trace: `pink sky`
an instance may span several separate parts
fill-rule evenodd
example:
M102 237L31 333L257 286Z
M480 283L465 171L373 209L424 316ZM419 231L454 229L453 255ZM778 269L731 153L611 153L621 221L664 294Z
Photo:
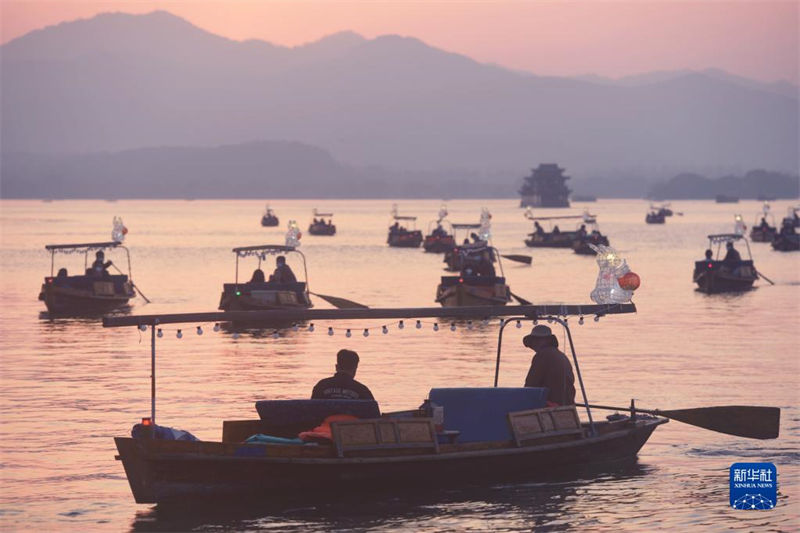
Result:
M370 38L391 33L417 37L428 44L482 61L546 75L575 75L591 73L614 77L657 70L720 68L729 72L767 81L785 79L798 83L798 32L800 1L776 2L755 0L750 2L705 1L635 2L577 1L465 1L401 0L339 1L335 0L207 1L82 1L2 0L0 17L3 43L38 28L109 11L143 13L158 9L167 10L208 31L237 40L255 38L290 46L312 41L337 31L352 30Z

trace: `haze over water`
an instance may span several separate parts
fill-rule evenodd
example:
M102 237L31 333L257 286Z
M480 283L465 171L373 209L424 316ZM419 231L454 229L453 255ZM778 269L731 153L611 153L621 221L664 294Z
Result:
M719 405L765 405L782 407L780 438L766 441L735 438L672 422L657 429L634 465L541 482L328 503L300 503L290 508L192 508L170 512L134 502L111 438L124 435L150 408L149 337L134 328L103 329L97 320L41 319L44 305L36 299L43 278L51 272L44 244L103 241L110 239L112 216L122 216L130 231L125 244L131 251L134 281L154 303L135 298L132 314L215 311L223 283L234 281L234 246L282 243L287 221L296 218L304 232L300 249L307 257L311 291L352 299L373 307L433 306L443 256L385 246L391 200L271 201L281 221L279 228L261 228L262 201L1 201L0 351L2 355L0 450L0 526L5 529L144 530L224 529L322 531L348 528L441 531L476 529L528 530L532 528L641 530L672 529L797 530L800 476L797 468L800 282L800 254L774 252L766 243L750 243L755 264L776 286L758 280L755 290L734 297L696 293L691 278L694 261L702 258L707 234L731 232L736 212L751 226L762 205L754 200L734 205L695 201L673 202L676 214L663 225L645 225L645 201L607 200L563 210L537 210L536 215L578 214L584 207L599 215L600 228L643 281L634 298L639 313L571 323L588 397L595 403L626 406L633 397L641 407L666 409ZM369 386L385 411L417 408L432 387L492 385L498 324L433 332L431 319L418 330L410 320L401 331L394 322L319 322L314 330L233 337L204 323L201 337L193 324L166 327L158 345L158 423L190 431L203 440L220 440L222 420L256 418L255 400L308 397L315 381L332 373L336 349L349 346L362 356L358 379ZM527 249L522 240L531 229L515 199L448 201L451 222L477 222L482 205L492 212L493 244L505 254L532 254L533 266L502 262L511 291L537 303L588 303L598 270L593 258L563 250ZM728 506L728 469L733 462L773 461L778 467L779 503L773 511L737 512ZM506 329L500 386L521 386L532 355L520 345L528 327ZM335 212L336 237L314 237L305 233L313 208ZM398 201L401 215L417 215L420 230L436 217L439 201ZM58 256L55 263L77 273L84 267L81 255ZM258 261L241 258L240 279L248 279ZM772 203L779 222L790 202ZM117 250L108 256L122 268L125 258ZM303 269L290 255L289 262L299 276ZM329 307L312 296L316 308Z

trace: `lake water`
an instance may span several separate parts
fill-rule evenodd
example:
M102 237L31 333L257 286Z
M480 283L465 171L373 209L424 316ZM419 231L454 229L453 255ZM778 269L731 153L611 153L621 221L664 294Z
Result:
M643 281L634 298L639 312L571 325L590 401L624 406L634 397L640 407L667 409L717 405L768 405L782 408L780 439L763 441L731 437L672 422L656 430L634 464L573 478L459 491L423 492L390 499L341 499L279 507L166 510L134 503L111 437L124 435L150 408L148 336L133 328L103 329L96 320L42 319L37 293L51 266L44 244L109 240L113 215L124 217L135 282L152 303L134 299L133 314L214 311L223 284L234 280L234 246L282 242L287 220L296 219L305 230L314 207L334 212L339 232L333 237L302 236L312 291L345 297L375 307L433 306L443 256L385 246L391 201L272 201L281 227L261 228L262 201L4 201L0 202L1 258L0 350L2 357L0 448L0 526L5 530L280 530L405 529L426 531L564 529L603 530L702 529L799 530L800 493L798 384L800 373L800 253L779 253L762 243L750 243L757 268L777 285L758 280L755 290L735 296L709 296L696 292L692 280L693 261L702 258L707 234L733 231L733 213L741 213L750 226L761 206L755 201L733 205L694 201L672 203L677 213L663 225L645 225L645 201L609 200L575 205L572 214L586 208L599 215L600 227ZM254 400L308 397L315 381L332 373L336 350L348 346L362 355L358 379L369 386L385 411L415 408L435 386L490 386L493 378L497 324L434 332L429 319L421 329L389 323L389 334L380 334L382 322L318 323L315 331L284 332L282 336L216 333L208 323L199 337L193 325L165 327L159 343L158 423L191 431L201 439L220 440L222 420L256 418ZM528 249L522 241L531 228L513 199L448 201L451 221L477 222L482 205L491 210L494 245L506 254L532 254L532 266L502 263L512 291L535 303L587 303L598 272L593 258L562 249ZM773 461L778 467L779 501L772 511L735 511L728 506L728 469L733 462ZM521 386L531 358L520 342L527 329L507 328L500 385ZM439 201L399 201L401 214L418 215L421 230L437 215ZM82 255L57 256L57 264L77 273L84 267ZM242 277L249 277L257 260L241 259ZM773 210L779 221L790 203L774 201ZM108 256L122 267L125 258L118 250ZM537 214L565 214L565 210L541 210ZM338 329L332 338L325 333L330 324ZM329 307L316 297L315 307Z

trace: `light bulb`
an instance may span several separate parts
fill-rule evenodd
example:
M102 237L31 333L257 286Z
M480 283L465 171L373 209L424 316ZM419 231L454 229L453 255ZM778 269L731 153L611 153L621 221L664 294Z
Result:
M398 324L398 329L404 329L404 321L402 320L400 320Z
M158 338L162 338L163 337L163 333L161 329L159 328L157 331L157 336Z
M420 320L417 320L416 323L416 329L420 329L422 328L422 324Z
M299 331L298 330L298 326L297 324L293 324L292 329L295 332Z
M455 322L452 322L450 326L450 330L452 331L456 331L456 326Z
M220 327L219 323L215 323L214 328L213 326L213 330L214 332L218 332L220 331Z
M522 327L521 321L519 320L517 320L516 323L516 328L518 328L518 329Z
M434 331L438 331L439 329L439 325L438 323L434 323L433 325L433 329Z
M314 330L315 328L313 323L311 323L308 328L309 333L310 332L314 332Z
M328 334L329 336L333 336L334 335L334 331L332 327L329 327L328 330Z
M234 340L239 338L239 334L238 332L234 332L232 336Z
M140 331L145 331L147 330L147 326L144 324L140 324L139 327Z
M202 327L198 325L196 331L197 335L202 335L203 333Z
M177 330L176 337L179 339L181 339L183 335L181 329Z
M351 330L349 329L347 329L346 332L346 337L349 338L352 336Z
M385 324L383 327L382 325L382 333L384 334L388 334L388 328Z
M596 322L599 322L600 318L600 315L596 315L594 318L595 323Z
M366 327L363 332L363 336L366 337L370 336L369 335L369 331Z
M278 330L275 330L272 335L273 339L277 339L279 338L279 334Z
M467 328L468 330L472 330L473 329L473 325L471 319L467 324Z
M584 323L584 317L582 316L580 316L579 321L578 320L579 325L583 325Z

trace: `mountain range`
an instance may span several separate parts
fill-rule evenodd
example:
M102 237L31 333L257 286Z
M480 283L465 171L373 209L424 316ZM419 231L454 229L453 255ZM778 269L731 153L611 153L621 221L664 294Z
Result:
M369 40L349 31L292 49L257 40L237 41L211 34L163 10L144 15L104 14L35 31L0 46L3 179L27 180L49 162L103 157L105 152L125 153L116 159L153 157L159 147L169 146L191 160L201 146L216 154L213 147L254 144L263 141L322 150L333 161L324 174L355 182L369 177L371 168L388 179L447 176L522 176L539 162L557 162L576 177L638 175L642 179L666 178L681 171L771 169L793 173L798 171L798 88L786 82L762 83L715 70L662 72L614 80L595 76L575 78L545 77L486 64L429 46L415 38L388 35ZM282 176L284 180L299 179L313 189L324 176L308 176L302 164L293 164L294 174Z

